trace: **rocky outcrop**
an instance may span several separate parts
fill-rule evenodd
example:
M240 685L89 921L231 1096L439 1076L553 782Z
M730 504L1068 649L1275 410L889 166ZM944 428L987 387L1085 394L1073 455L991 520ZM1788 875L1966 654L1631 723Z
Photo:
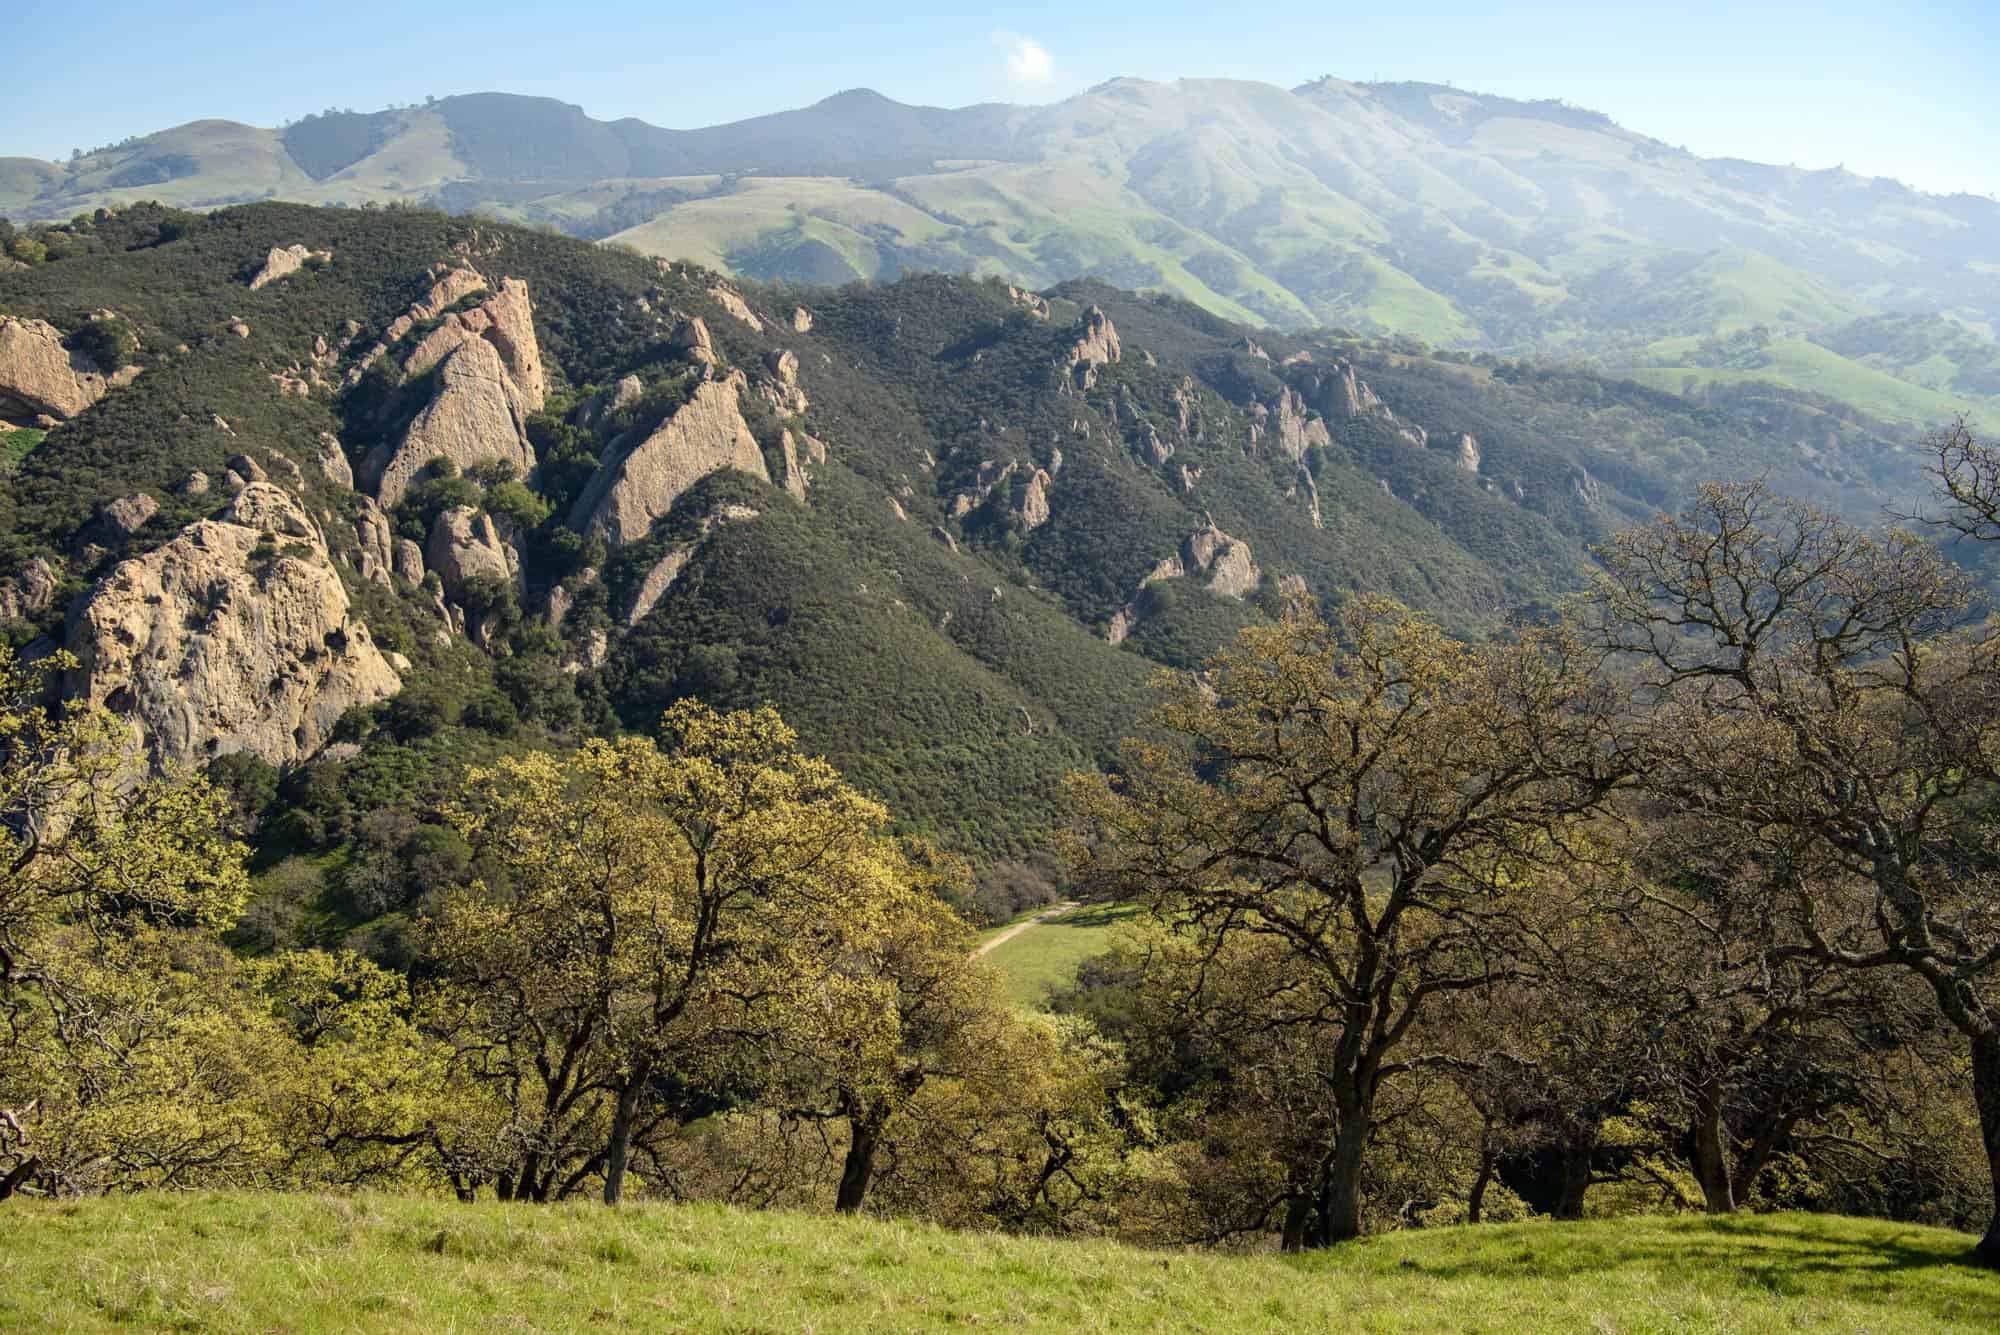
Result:
M767 354L766 365L772 379L760 385L760 394L779 416L802 416L810 406L809 400L797 381L798 359L790 350L780 349Z
M545 402L546 376L532 322L532 309L526 282L510 278L502 281L498 292L482 304L469 310L451 312L411 350L403 365L407 377L421 375L471 341L483 341L495 348L508 379L530 412L539 411Z
M306 266L321 267L332 261L332 251L312 251L300 243L285 247L272 247L262 267L249 281L249 287L254 291L296 273Z
M330 433L322 432L317 438L317 450L316 461L321 472L328 482L340 487L352 489L354 482L352 468L338 439Z
M680 321L669 336L669 347L683 357L712 371L718 363L711 334L704 321L697 317Z
M1138 593L1163 580L1204 577L1206 589L1221 596L1241 600L1256 590L1263 578L1247 542L1230 536L1205 515L1202 527L1185 539L1177 553L1160 561L1140 583ZM1143 619L1137 592L1132 601L1112 617L1107 628L1106 640L1113 645L1120 644Z
M615 414L640 399L644 392L643 383L635 373L622 378L614 385L593 395L576 412L574 419L576 424L586 430L596 431L604 428Z
M726 378L700 383L689 401L666 418L644 440L628 448L616 441L573 508L569 523L580 531L619 544L638 542L691 486L719 469L734 468L769 483L770 479L762 453L741 414L741 395L747 385L740 371Z
M1010 285L1007 289L1009 299L1012 303L1028 312L1033 318L1046 321L1051 317L1051 309L1047 300L1037 294L1020 289Z
M36 615L48 609L60 584L60 575L56 567L44 557L34 557L17 572L0 583L0 622Z
M159 510L159 502L147 493L136 493L99 504L92 527L105 536L118 540L127 539L139 532Z
M66 348L58 331L44 321L0 317L0 417L27 421L43 415L65 420L82 412L106 393L109 383L94 362L83 353Z
M1069 350L1062 366L1063 373L1076 388L1086 390L1095 385L1098 367L1120 361L1122 352L1117 332L1109 317L1095 304L1084 311L1074 329L1075 341Z
M791 326L794 332L802 334L808 333L812 330L814 323L814 317L805 307L796 307L791 317Z
M1471 433L1461 433L1455 452L1455 462L1461 470L1471 474L1479 473L1482 462L1482 454L1476 439Z
M460 344L440 367L432 400L414 419L400 441L380 445L363 461L362 478L385 509L393 508L434 459L448 458L463 471L483 461L498 459L512 464L523 477L534 468L535 454L526 434L526 418L533 409L508 374L500 352L489 341L475 339Z
M753 312L738 292L727 284L717 283L709 287L710 294L727 313L750 328L753 332L762 333L765 328L763 321Z
M392 567L394 574L414 585L421 584L425 577L426 571L423 549L411 538L395 538L392 544Z
M464 603L467 586L474 580L492 580L520 592L521 574L518 555L502 537L491 516L468 506L448 508L435 519L424 550L426 568L438 575L445 596L453 602Z
M148 555L122 562L72 610L66 645L80 665L64 681L68 695L131 721L155 763L193 766L220 754L246 752L275 765L292 765L318 751L343 713L388 697L400 688L400 679L350 612L348 595L328 560L324 540L297 500L273 485L251 482L219 517L194 524Z
M1314 446L1327 447L1331 445L1331 437L1324 420L1317 414L1309 413L1303 399L1296 390L1287 388L1279 394L1275 406L1278 447L1294 462L1301 460L1308 449Z
M671 550L657 562L642 581L625 616L625 622L628 627L637 625L654 609L669 590L690 561L692 554L692 548L676 548Z
M783 469L782 485L787 492L802 503L806 500L810 480L801 464L798 451L798 445L789 429L781 431L781 449Z
M393 534L387 518L377 506L366 497L359 497L360 510L355 523L358 549L357 570L364 580L387 587L392 585L391 575L394 569Z
M1024 528L1031 531L1047 522L1051 514L1048 495L1052 482L1051 473L1037 468L1020 484L1016 498L1016 513Z

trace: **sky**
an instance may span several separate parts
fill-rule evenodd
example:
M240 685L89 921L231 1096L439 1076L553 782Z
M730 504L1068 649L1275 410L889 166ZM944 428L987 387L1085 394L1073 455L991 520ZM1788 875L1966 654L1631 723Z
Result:
M903 102L949 106L988 101L1050 103L1112 78L1228 77L1292 86L1328 73L1349 80L1420 80L1527 99L1554 98L1607 113L1625 127L1701 154L1891 176L1925 190L2000 195L2000 78L2000 0L1940 0L1619 4L1596 0L1454 0L1347 6L1316 0L1270 0L1224 7L1181 0L1015 3L944 13L936 3L666 3L643 0L574 0L562 6L491 0L472 5L355 0L277 10L245 0L95 0L83 9L49 0L14 0L0 154L51 158L211 116L273 126L331 106L366 111L459 93L498 91L557 97L605 120L631 116L670 128L692 128L809 104L838 91L867 86Z

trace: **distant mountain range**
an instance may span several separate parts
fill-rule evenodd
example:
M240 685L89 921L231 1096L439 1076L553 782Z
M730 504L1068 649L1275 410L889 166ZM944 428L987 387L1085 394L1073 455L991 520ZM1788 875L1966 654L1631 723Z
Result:
M1429 84L1357 84L1328 79L1290 90L1249 82L1117 80L1048 107L911 108L865 90L843 93L806 108L700 130L672 132L631 119L603 122L555 100L486 93L385 112L319 114L279 130L201 120L60 163L0 158L0 216L47 220L139 198L198 208L266 198L355 205L415 202L537 223L758 279L830 284L928 270L994 275L1033 289L1084 276L1174 294L1230 319L1284 328L1327 327L1585 359L1675 392L1761 378L1835 396L1883 418L1913 424L2000 405L2000 204L1980 196L1928 196L1886 179L1698 157L1557 101L1516 101Z

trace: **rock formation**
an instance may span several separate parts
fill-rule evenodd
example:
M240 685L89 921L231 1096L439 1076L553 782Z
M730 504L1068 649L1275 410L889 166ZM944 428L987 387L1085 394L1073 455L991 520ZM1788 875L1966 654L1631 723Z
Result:
M785 490L802 504L806 499L810 480L801 465L796 441L790 429L783 429L781 433L781 448L783 468L782 484Z
M1036 469L1020 485L1016 501L1016 512L1024 528L1032 531L1048 521L1051 512L1047 494L1052 484L1051 476L1046 470Z
M617 441L579 498L569 519L573 528L618 544L640 541L684 493L703 477L724 468L735 468L769 483L764 456L741 414L741 395L747 384L740 371L725 378L699 384L689 402L671 414L637 445L625 448Z
M60 420L73 417L103 397L109 382L89 356L64 347L60 333L47 322L0 316L0 418L31 420L43 414Z
M649 614L669 590L690 561L692 554L692 548L678 547L671 550L656 563L640 584L626 613L625 623L628 627L635 626Z
M467 343L480 339L497 350L509 380L530 412L539 411L545 402L546 376L532 322L532 308L526 283L519 279L503 279L497 293L475 308L451 313L418 343L404 361L404 374L409 377L421 375Z
M726 284L718 282L709 288L710 294L727 313L749 327L753 332L762 333L765 327L761 319L757 317L737 291Z
M36 615L48 609L60 584L60 576L56 567L43 557L34 557L14 574L0 582L0 622Z
M268 483L250 483L218 518L196 523L150 554L122 562L72 610L66 645L80 662L64 681L68 695L131 720L155 763L193 766L220 754L247 752L275 765L292 765L317 751L344 712L394 695L402 683L359 622L350 617L348 595L328 560L324 539L295 498Z
M779 416L803 416L811 403L797 381L798 359L790 350L778 349L767 355L766 365L772 379L759 387L762 396Z
M642 397L644 390L643 383L636 374L627 374L613 386L594 395L577 409L574 418L576 424L586 430L596 431L602 429L613 415Z
M1222 531L1211 518L1204 516L1203 526L1187 537L1176 554L1161 560L1141 582L1138 592L1163 580L1206 576L1205 588L1221 596L1241 600L1257 589L1263 577L1253 558L1249 544ZM1112 617L1107 629L1107 641L1114 645L1121 643L1142 620L1137 592L1132 601Z
M463 505L445 510L434 521L424 552L426 569L437 574L446 598L463 604L466 588L474 579L492 579L519 592L521 575L518 555L502 537L490 514Z
M669 338L669 347L687 359L712 370L717 363L712 337L704 321L697 317L680 321L674 328Z
M268 253L264 264L249 282L249 288L256 290L297 272L309 264L320 268L332 260L332 251L312 251L300 243L285 247L273 247Z
M796 307L791 318L791 326L795 332L802 334L811 332L814 322L814 317L805 307Z
M360 509L355 522L358 550L357 569L364 580L387 587L392 584L391 575L394 569L393 534L387 518L370 499L358 496Z
M1476 474L1481 470L1482 454L1475 437L1469 433L1461 433L1455 453L1455 460L1459 468L1467 473Z
M1095 304L1084 311L1073 331L1076 339L1063 364L1063 372L1078 389L1087 390L1096 384L1098 368L1121 359L1121 346L1114 326L1108 316Z
M362 477L385 509L394 507L433 459L451 459L462 471L484 461L498 459L512 464L523 477L533 468L536 459L525 429L531 404L513 382L496 347L483 339L470 339L453 350L440 367L432 400L414 419L400 441L383 443L363 461Z

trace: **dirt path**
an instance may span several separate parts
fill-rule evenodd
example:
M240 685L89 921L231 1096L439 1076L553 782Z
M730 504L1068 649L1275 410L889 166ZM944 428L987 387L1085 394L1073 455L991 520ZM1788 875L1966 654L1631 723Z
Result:
M1075 901L1066 901L1049 908L1029 919L1008 928L976 948L969 958L978 958L988 953L1022 933L1050 919L1077 909L1080 905Z

